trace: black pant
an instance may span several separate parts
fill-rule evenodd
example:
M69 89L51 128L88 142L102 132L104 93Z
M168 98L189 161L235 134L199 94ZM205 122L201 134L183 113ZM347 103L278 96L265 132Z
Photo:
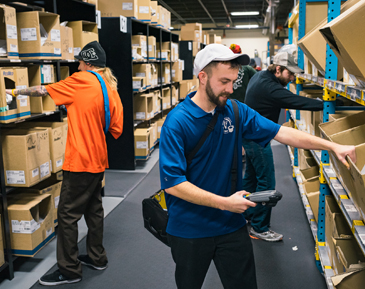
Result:
M189 239L182 238L169 235L169 241L171 246L172 256L176 264L175 275L176 284L178 289L200 289L202 285L211 262L213 260L223 285L225 289L257 289L255 266L252 244L247 231L247 226L244 227L235 232L225 235L207 238Z
M77 223L81 218L83 214L88 227L87 242L87 253L95 265L105 265L107 262L106 252L102 244L103 238L103 228L104 212L102 204L101 191L101 182L103 178L103 173L72 172L64 171L59 203L58 212L57 258L58 266L62 274L70 278L78 278L82 276L81 263L77 260L78 254L78 248L77 244L78 236L78 228Z

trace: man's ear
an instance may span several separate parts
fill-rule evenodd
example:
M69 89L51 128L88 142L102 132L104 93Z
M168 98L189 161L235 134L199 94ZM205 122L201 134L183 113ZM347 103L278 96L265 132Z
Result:
M200 83L205 84L206 84L208 78L208 74L204 71L203 70L198 74L198 78L200 82Z

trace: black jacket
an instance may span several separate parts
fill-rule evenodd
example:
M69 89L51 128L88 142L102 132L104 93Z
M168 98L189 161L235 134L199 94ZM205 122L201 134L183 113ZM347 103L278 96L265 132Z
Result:
M282 108L289 109L296 109L314 111L319 111L323 109L323 101L304 97L292 93L281 85L275 75L268 71L263 71L255 74L251 79L248 85L246 93L245 104L255 110L263 116L277 123L279 118L280 112Z

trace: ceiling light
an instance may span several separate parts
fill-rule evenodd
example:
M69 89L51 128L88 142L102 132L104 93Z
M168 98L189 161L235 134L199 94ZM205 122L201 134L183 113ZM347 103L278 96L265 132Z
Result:
M254 25L236 25L235 28L257 28L260 26L256 24L252 24Z
M246 11L242 12L231 12L231 15L234 16L246 16L255 15L259 15L259 11Z
M168 28L171 30L172 30L175 28L173 27Z

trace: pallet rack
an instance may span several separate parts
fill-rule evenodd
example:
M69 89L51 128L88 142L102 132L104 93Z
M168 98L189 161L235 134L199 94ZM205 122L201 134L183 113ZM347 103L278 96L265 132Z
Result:
M74 0L45 0L43 3L46 11L60 14L60 18L61 22L66 21L83 20L95 22L95 13L96 15L95 5ZM0 268L0 272L7 270L7 275L10 280L14 278L14 268L13 263L16 258L12 256L9 221L7 207L7 195L11 194L14 190L14 188L5 186L5 178L1 142L0 144L0 197L2 213L2 223L4 230L4 242L5 262ZM54 64L56 67L56 77L57 81L61 80L60 77L61 73L60 69L61 65L65 65L70 66L70 71L74 71L78 68L74 66L76 62L64 60L44 60L36 59L32 60L12 59L0 59L0 66L17 66L21 65L26 66L32 64ZM40 114L32 114L31 117L13 122L8 124L0 124L0 137L1 135L1 129L14 126L18 123L26 121L62 121L63 117L63 110L57 110L57 111ZM33 7L25 6L9 0L2 0L1 3L15 8L17 12L33 11ZM21 2L26 4L40 6L39 1L23 0ZM78 12L82 10L82 14Z
M326 246L325 227L325 199L326 195L333 195L338 203L340 208L346 219L362 251L365 256L365 227L361 218L348 194L339 181L329 163L329 155L327 151L311 151L316 161L320 168L320 190L318 220L318 225L314 220L313 213L310 208L308 201L303 190L298 164L298 150L296 147L293 154L289 148L293 169L293 177L297 181L303 203L312 231L316 244L316 264L319 270L324 274L328 288L334 288L332 282L331 277L335 275L328 256L328 247ZM298 95L303 89L303 85L306 81L319 86L323 88L323 98L324 102L323 117L323 122L329 122L329 114L334 114L336 110L342 110L345 108L336 107L336 96L340 95L365 106L364 91L356 87L345 84L337 80L337 74L338 60L327 43L326 48L326 64L325 77L312 76L307 74L297 75L296 86L296 91ZM326 2L328 1L310 0L299 0L299 13L289 14L289 44L293 44L293 24L299 16L299 23L298 40L305 36L306 3L311 2ZM328 22L336 18L340 14L341 0L330 0L328 3ZM287 110L287 121L290 117L294 120L296 129L306 131L300 118L300 111ZM304 53L298 46L298 66L304 70Z

